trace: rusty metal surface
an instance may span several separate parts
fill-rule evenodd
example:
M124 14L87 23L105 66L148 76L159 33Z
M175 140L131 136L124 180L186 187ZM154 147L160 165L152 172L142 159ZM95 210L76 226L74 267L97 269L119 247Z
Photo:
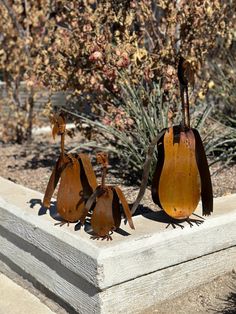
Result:
M121 219L120 202L124 213L129 223L130 227L134 229L134 227L132 219L132 215L125 197L119 187L109 186L105 185L105 180L107 172L108 162L108 157L106 153L97 153L97 162L101 164L102 168L102 182L88 200L86 204L86 208L87 214L92 208L91 224L94 234L92 238L96 239L99 238L110 240L112 240L111 234L115 230L120 227Z
M158 160L152 183L152 196L153 200L157 205L165 210L168 215L176 219L188 218L195 210L201 194L203 215L210 215L213 210L213 194L210 173L202 141L200 136L197 130L193 128L188 129L181 126L175 126L165 131L165 134L160 139L157 146L158 150Z
M113 187L113 190L116 194L118 199L121 203L124 212L130 227L130 228L135 229L134 226L132 219L132 214L130 210L129 206L125 197L123 193L120 188L116 186L117 187Z
M158 149L162 151L164 148L164 163L163 163L158 184L153 184L152 189L158 196L161 206L170 217L177 219L184 219L189 217L195 210L200 199L200 179L195 154L195 139L192 130L183 131L178 127L171 127L166 132L162 143L163 147L159 145Z
M105 153L97 153L97 161L102 167L102 181L100 186L97 186L97 182L96 177L89 159L86 154L78 154L74 155L65 153L64 145L66 130L65 116L61 114L50 118L53 125L52 132L53 138L57 135L61 136L61 152L59 157L53 170L48 183L43 202L44 207L49 208L51 199L54 191L60 180L57 198L57 211L63 220L60 224L80 221L83 226L90 210L92 213L90 222L94 233L93 238L99 238L111 240L111 233L119 227L121 222L121 215L120 204L131 228L134 228L132 219L132 215L125 197L122 192L118 187L108 186L105 183L108 165L108 155Z
M52 132L53 138L57 135L61 136L61 152L48 183L43 202L44 207L49 207L51 198L60 179L57 200L57 211L65 222L74 222L79 220L83 225L87 216L91 215L91 224L95 238L111 240L111 233L121 225L121 207L130 227L134 229L132 215L135 211L144 194L147 184L150 166L156 144L158 151L158 160L152 183L152 200L161 207L171 217L175 219L186 219L195 211L201 196L202 200L203 215L209 215L213 210L213 197L210 173L202 141L197 130L190 127L188 88L189 84L194 84L194 69L188 60L180 58L178 68L178 76L180 83L180 91L182 106L182 113L183 119L181 124L162 130L152 142L148 148L140 189L131 211L125 197L119 187L106 185L105 181L108 167L108 155L104 153L97 153L97 162L102 166L102 176L101 185L97 186L96 177L87 154L80 154L74 155L65 153L64 143L67 132L64 114L55 115L50 118L53 125Z
M158 156L158 160L154 174L152 184L152 197L154 202L165 211L170 216L176 219L188 218L196 208L201 194L202 201L203 215L209 215L213 210L213 196L211 179L206 156L201 138L197 130L190 127L188 88L189 84L194 85L194 74L195 70L194 65L191 61L180 57L178 67L178 76L180 84L180 92L182 107L182 122L179 126L175 126L161 131L149 146L144 165L144 169L140 189L137 197L132 208L132 213L134 213L144 194L147 184L151 160L154 151L153 147L157 144Z
M113 206L113 199L114 195L112 189L108 188L106 189L105 189L104 193L97 198L93 211L91 219L91 225L96 237L97 236L102 237L106 237L110 236L110 232L111 232L116 229L120 225L121 217L117 219L117 215L113 215L113 211L116 212L117 208L116 206L115 208L116 203L115 201Z
M196 129L192 129L193 132L195 137L196 145L196 152L195 150L197 165L198 163L198 168L201 180L201 195L202 205L203 215L210 215L213 210L213 192L211 178L209 169L207 159L202 141L200 136L197 130Z
M91 193L91 188L93 192L95 190L97 186L97 182L96 177L94 172L89 158L87 154L81 153L78 156L81 166L83 173L81 173L81 179L84 183L84 193L86 196L86 192L90 197ZM88 182L85 182L86 181Z
M90 160L86 154L80 154L74 155L65 153L64 144L66 133L67 135L65 116L62 114L51 116L52 130L52 134L54 138L57 135L61 136L61 152L59 157L53 170L48 183L43 201L43 206L49 209L51 199L54 191L60 179L57 197L57 211L63 220L62 224L65 222L75 222L81 219L84 221L84 218L86 214L85 203L97 186L96 177L91 164Z
M183 120L181 125L172 127L165 131L165 135L161 139L158 146L158 154L159 158L153 180L152 187L152 194L154 202L158 204L171 217L177 219L183 219L187 218L195 211L201 196L202 200L203 215L209 215L213 210L213 197L211 179L208 164L201 138L197 130L190 127L188 88L189 84L194 84L194 70L190 62L180 57L178 68L178 76L180 84L180 91L182 106L182 112Z
M83 214L83 212L85 205L83 195L83 189L81 180L80 175L81 172L79 163L77 159L72 156L66 156L67 160L65 168L62 172L57 197L57 211L65 222L74 222L80 219Z
M43 201L43 205L45 208L49 208L50 206L51 199L58 183L60 179L62 171L64 167L62 156L61 155L58 159L50 177L45 193Z

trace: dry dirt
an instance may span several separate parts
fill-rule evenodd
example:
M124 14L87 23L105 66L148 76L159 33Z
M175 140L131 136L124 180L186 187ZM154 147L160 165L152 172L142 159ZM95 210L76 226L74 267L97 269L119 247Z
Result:
M142 313L143 314L187 314L203 314L208 313L212 314L216 313L227 314L236 314L236 277L235 272L233 272L217 278L211 282L200 286L186 293L179 297L174 298L159 304L149 309Z
M51 134L45 134L41 135L36 135L31 143L27 143L22 145L10 144L0 144L0 176L15 182L44 193L51 170L59 153L59 138L55 141L51 139ZM174 298L162 304L145 311L145 314L149 313L168 314L177 314L214 313L231 314L236 313L236 274L232 272L216 279L213 281L197 288L184 294L180 297ZM211 168L214 193L215 198L216 197L232 193L236 193L236 165L225 168L221 171L222 165L217 165ZM29 283L13 272L9 270L5 273L9 276L38 296L41 300L47 304L58 313L70 313L51 301ZM134 201L136 195L139 187L125 186L121 179L117 179L114 175L110 175L109 178L110 183L118 182L130 202ZM67 138L67 146L68 150L78 146L81 138L78 133L73 140ZM150 195L150 191L147 191L142 202L147 206L151 208L154 206Z

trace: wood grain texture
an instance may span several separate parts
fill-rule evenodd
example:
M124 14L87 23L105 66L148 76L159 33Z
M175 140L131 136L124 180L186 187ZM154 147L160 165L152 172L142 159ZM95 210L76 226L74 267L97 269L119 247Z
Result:
M74 308L80 313L88 314L93 313L100 313L99 307L100 305L98 291L97 289L78 276L77 276L59 263L48 255L46 260L44 254L40 252L37 248L31 245L24 243L18 238L10 233L0 228L0 245L1 249L0 254L0 258L11 267L15 265L18 271L22 271L22 274L34 283L39 283L54 294L59 298Z
M201 226L195 226L191 228L187 225L183 230L182 228L171 230L157 234L144 234L138 238L134 239L115 247L112 247L108 250L103 250L98 257L98 263L103 265L105 279L102 287L110 287L116 284L131 280L140 276L179 264L221 250L231 247L236 245L236 212L227 215L223 215L217 218L205 221ZM134 222L137 231L145 227L143 219L134 217ZM114 275L113 261L116 260L116 271Z
M198 258L189 261L178 265L149 274L107 289L101 292L90 287L83 286L79 279L65 269L64 272L60 268L60 264L55 266L54 262L49 259L47 263L43 263L38 256L34 256L37 248L26 246L23 251L21 244L13 239L9 232L5 232L0 229L0 245L1 249L0 258L2 254L9 260L20 268L25 273L33 276L35 280L51 291L56 295L72 306L80 313L86 314L95 313L101 314L116 313L125 313L129 314L133 313L137 314L146 308L171 297L175 297L196 286L213 279L222 274L235 268L236 252L236 247L234 247Z
M36 216L34 220L31 215L25 215L25 213L20 213L18 208L11 207L12 213L8 210L1 208L3 202L0 201L0 225L14 234L48 254L67 268L84 278L89 282L96 286L98 285L97 278L97 263L96 258L98 254L96 247L92 247L92 242L89 248L88 243L81 238L79 243L76 235L72 236L68 236L63 229L56 228L52 223L48 224L39 220L41 218ZM5 208L8 206L5 203ZM77 248L76 244L79 244Z
M173 297L180 295L197 286L214 279L219 276L236 268L236 248L235 246L228 249L191 260L187 262L140 277L117 286L112 287L100 293L100 296L103 302L102 303L101 314L125 313L126 314L137 314L152 306L156 305L160 302Z

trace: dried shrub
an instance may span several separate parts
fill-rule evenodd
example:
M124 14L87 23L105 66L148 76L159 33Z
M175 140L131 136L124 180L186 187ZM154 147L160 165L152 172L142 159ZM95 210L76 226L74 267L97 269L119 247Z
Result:
M101 1L59 1L52 1L53 13L45 26L47 35L42 45L42 49L37 57L36 67L37 77L40 81L51 89L58 90L71 90L81 103L88 101L91 105L96 104L109 105L113 98L120 96L119 83L120 78L119 71L131 79L133 84L138 84L143 77L147 83L151 81L163 78L163 89L168 93L170 89L175 92L178 88L174 73L179 55L188 56L195 65L196 71L200 70L208 53L214 48L219 38L227 38L235 19L232 1L204 0L191 2L187 1L173 1L169 0L155 1L148 0L136 1L117 1L113 2ZM176 93L172 93L172 104L174 111L176 104ZM197 88L196 93L197 98L201 84L196 84ZM201 71L197 74L201 76Z
M220 39L230 40L231 29L235 23L234 1L228 0L175 1L169 0L135 0L117 1L90 0L70 1L42 0L36 1L0 0L0 16L3 22L0 27L1 34L0 43L0 68L4 73L5 80L7 84L9 107L10 111L9 116L10 127L15 127L15 136L18 141L30 135L32 123L34 92L34 87L39 83L51 91L56 90L70 91L76 102L83 105L88 102L90 106L96 105L100 110L114 104L116 99L121 97L120 82L120 73L129 78L134 86L144 79L144 84L152 84L151 80L157 82L162 78L162 88L164 97L170 98L171 108L174 117L177 106L177 92L178 88L175 74L175 68L180 54L191 59L200 78L202 77L204 61ZM22 80L28 80L29 92L29 98L24 104L19 97L19 85ZM196 90L192 99L194 103L205 83L196 83ZM5 130L10 129L5 124Z
M0 101L1 117L1 129L0 127L1 140L6 141L11 140L19 143L31 137L33 118L33 112L35 97L35 90L36 84L33 69L37 53L41 46L43 36L45 35L43 31L43 26L48 17L47 14L49 4L47 0L34 1L4 0L0 0L0 16L1 20L0 31L0 71L4 82L3 89L3 96Z

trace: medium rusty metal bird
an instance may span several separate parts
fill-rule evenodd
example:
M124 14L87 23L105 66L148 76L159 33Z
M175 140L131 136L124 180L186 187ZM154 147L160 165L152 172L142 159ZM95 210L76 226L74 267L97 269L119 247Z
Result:
M52 132L53 138L57 135L61 135L61 152L49 180L43 200L43 206L49 209L51 198L60 179L60 182L57 197L57 212L59 213L63 220L60 225L71 222L75 222L81 219L84 215L85 207L85 203L90 196L97 187L97 183L95 174L88 156L85 154L80 154L74 155L65 153L64 147L65 135L67 133L66 126L65 116L61 113L61 114L53 116L51 120L53 125Z

